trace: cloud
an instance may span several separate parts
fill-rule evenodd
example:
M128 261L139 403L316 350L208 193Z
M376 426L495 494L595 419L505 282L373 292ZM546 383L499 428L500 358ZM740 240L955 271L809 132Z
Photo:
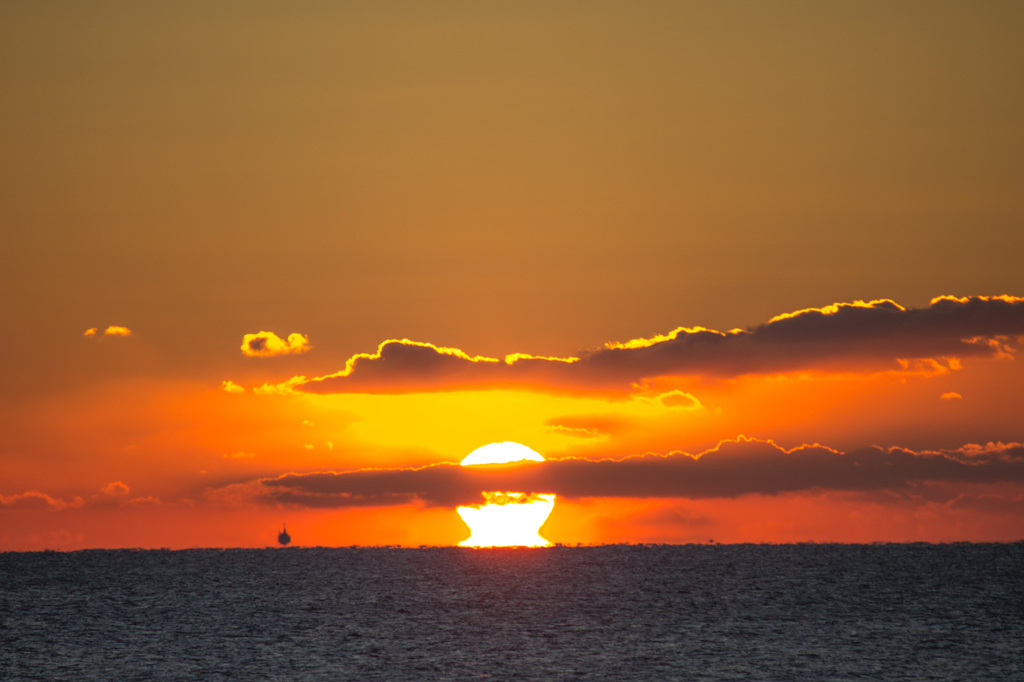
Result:
M296 376L284 382L275 384L265 383L258 387L253 387L253 392L258 395L290 395L296 393L295 388L303 385L308 382L308 378L304 376Z
M945 392L940 395L940 399L945 400L962 400L962 395L956 392Z
M659 394L657 398L662 404L668 407L674 407L686 409L696 409L702 407L701 403L696 397L689 393L678 390L672 390L667 392Z
M78 508L84 505L83 497L74 496L69 502L38 491L28 491L28 492L6 496L0 494L0 510L46 510L57 511L70 508Z
M244 335L241 347L243 354L250 357L270 357L274 356L305 353L311 349L307 335L296 333L289 334L287 339L282 339L272 332L261 331L257 333Z
M221 386L221 390L226 391L224 392L235 394L244 393L245 389L241 386L229 380L223 380Z
M968 464L993 460L1000 460L1006 462L1011 462L1019 460L1022 452L1024 452L1024 443L1016 442L1007 443L991 441L985 444L978 444L970 443L953 450L945 451L941 453Z
M932 373L956 370L965 357L1005 358L1014 356L1009 341L1024 334L1024 298L1007 296L939 297L923 309L906 308L888 299L842 303L780 315L757 327L722 332L699 327L680 327L666 334L611 343L566 359L512 353L502 359L470 355L461 350L405 339L383 341L375 352L353 355L342 370L320 378L293 377L286 388L318 393L348 392L385 393L482 388L523 388L561 392L630 392L659 377L695 377L728 378L751 374L772 374L799 371L895 371Z
M107 336L124 337L131 336L132 332L130 329L124 326L119 326L113 325L107 327L103 332L103 336ZM86 330L83 335L88 337L92 337L98 335L98 328L94 327Z
M730 498L750 494L770 495L811 490L857 491L901 491L926 482L973 484L1024 483L1024 447L1021 443L972 445L952 451L916 452L902 448L867 448L845 453L817 444L785 449L771 441L742 438L726 441L698 455L676 452L666 456L646 455L613 460L562 459L542 462L475 467L441 464L415 469L369 470L340 473L288 474L259 482L264 500L313 507L370 506L419 502L444 507L479 503L481 491L500 490L553 493L568 498Z
M105 486L101 489L101 493L108 496L122 497L128 495L130 491L130 487L121 481L114 481Z

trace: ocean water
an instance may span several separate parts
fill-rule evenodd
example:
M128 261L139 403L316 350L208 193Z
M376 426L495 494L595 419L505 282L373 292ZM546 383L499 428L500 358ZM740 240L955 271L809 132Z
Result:
M614 546L534 549L390 548L297 548L257 550L111 551L0 553L0 677L4 680L820 680L1024 680L1024 543L1011 544Z

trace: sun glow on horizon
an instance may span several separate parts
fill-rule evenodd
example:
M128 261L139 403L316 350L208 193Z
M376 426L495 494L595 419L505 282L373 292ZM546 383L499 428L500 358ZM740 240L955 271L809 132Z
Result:
M531 547L549 546L550 542L539 535L539 530L553 510L555 494L493 491L482 493L486 501L482 506L459 506L456 511L471 530L470 537L460 542L459 546L470 547L524 546ZM462 466L511 463L523 461L545 461L542 456L526 446L512 442L497 442L476 449L461 461Z

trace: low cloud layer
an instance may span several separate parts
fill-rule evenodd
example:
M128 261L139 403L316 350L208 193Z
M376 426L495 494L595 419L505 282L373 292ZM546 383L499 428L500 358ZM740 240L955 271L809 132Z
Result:
M969 445L953 451L917 452L900 448L868 448L844 453L816 444L786 450L772 442L743 438L725 442L697 456L677 452L667 456L649 455L602 461L575 459L479 467L442 464L416 469L370 470L342 473L290 474L260 481L261 496L268 501L311 507L373 506L417 502L446 507L480 503L482 491L503 490L552 493L569 498L605 497L622 498L732 498L747 494L769 495L810 490L860 491L900 491L922 482L991 484L1000 483L1024 483L1024 443Z
M362 392L377 393L500 387L515 387L559 391L630 391L634 386L661 377L695 376L720 378L817 369L868 371L911 369L918 366L951 368L967 357L1011 357L1014 351L1009 342L1024 334L1024 298L1007 296L958 298L946 296L934 299L927 308L905 308L890 300L844 303L779 315L766 323L749 329L723 332L701 328L680 328L652 338L613 343L565 359L517 354L501 359L467 355L463 351L405 339L385 341L376 352L352 356L343 370L323 377L293 379L289 386L316 393Z
M260 331L260 332L244 335L241 349L244 355L251 357L268 357L284 355L305 353L311 349L308 336L297 333L290 334L286 339L282 339L272 332Z
M29 491L6 496L0 494L0 510L45 510L58 511L70 508L80 508L85 504L81 496L74 496L69 500L65 500L37 491Z
M129 498L130 487L122 481L114 481L100 488L98 492L87 497L75 494L69 499L64 499L36 490L8 495L0 495L0 512L37 511L52 511L59 512L86 509L107 509L125 506L162 504L160 499L151 495Z

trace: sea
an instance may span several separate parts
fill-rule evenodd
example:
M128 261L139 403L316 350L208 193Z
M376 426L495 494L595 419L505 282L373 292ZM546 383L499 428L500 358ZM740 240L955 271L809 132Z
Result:
M0 553L0 680L1020 680L1024 680L1024 544L966 544L618 545L535 548L315 548L152 550Z

